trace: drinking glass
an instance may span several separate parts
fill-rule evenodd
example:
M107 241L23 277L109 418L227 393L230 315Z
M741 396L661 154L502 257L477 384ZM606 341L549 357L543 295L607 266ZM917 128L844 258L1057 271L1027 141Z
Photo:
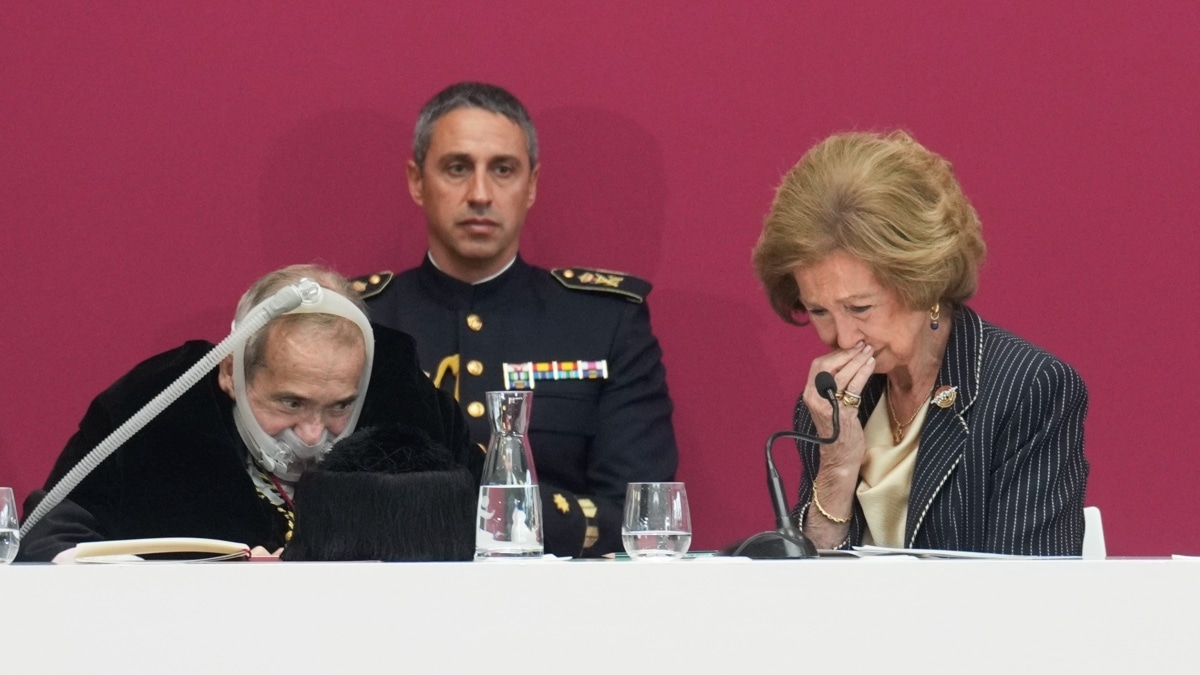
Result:
M631 558L637 560L669 560L683 558L690 546L692 530L686 490L683 482L631 482L627 487L622 534L624 548Z
M16 556L18 551L19 537L19 522L14 494L11 488L5 487L0 487L0 564L9 564Z

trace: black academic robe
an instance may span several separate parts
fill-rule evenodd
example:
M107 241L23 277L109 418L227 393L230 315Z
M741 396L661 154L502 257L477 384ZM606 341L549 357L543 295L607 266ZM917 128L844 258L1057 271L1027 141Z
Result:
M235 427L230 396L220 389L215 369L100 464L58 505L33 527L21 543L18 561L45 561L80 542L149 537L201 537L223 539L274 550L283 545L287 526L284 516L260 497L246 469L248 452ZM464 418L452 398L435 389L419 368L411 336L375 325L375 361L358 428L400 421L420 428L445 445L478 476L482 464L473 450ZM44 487L47 491L101 441L206 354L214 345L203 341L194 341L145 360L95 398L57 461ZM26 500L24 514L30 514L45 493L37 490Z

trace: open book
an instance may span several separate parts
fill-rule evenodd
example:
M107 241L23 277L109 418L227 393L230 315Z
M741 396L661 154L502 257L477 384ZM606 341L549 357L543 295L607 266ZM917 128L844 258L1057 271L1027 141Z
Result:
M149 562L144 556L155 556L163 562L204 562L228 560L244 560L250 558L250 548L245 544L223 540L191 537L164 537L90 542L78 544L75 548L74 563L85 563Z

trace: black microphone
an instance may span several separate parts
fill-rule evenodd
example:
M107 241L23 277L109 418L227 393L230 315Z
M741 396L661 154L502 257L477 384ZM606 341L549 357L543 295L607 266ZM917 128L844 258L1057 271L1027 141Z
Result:
M816 547L792 522L788 512L785 489L772 456L772 448L776 440L786 437L822 444L834 443L840 434L839 406L836 397L837 385L832 375L822 370L815 378L815 387L820 395L831 402L833 430L828 438L791 431L779 431L771 434L766 443L765 451L768 480L768 487L776 517L776 530L759 533L722 549L717 555L749 557L755 559L787 559L810 558L818 556Z
M819 395L829 400L833 405L835 412L835 421L837 408L836 401L836 394L837 386L834 377L826 371L820 371L814 379L814 383ZM836 429L832 437L836 439L837 433Z

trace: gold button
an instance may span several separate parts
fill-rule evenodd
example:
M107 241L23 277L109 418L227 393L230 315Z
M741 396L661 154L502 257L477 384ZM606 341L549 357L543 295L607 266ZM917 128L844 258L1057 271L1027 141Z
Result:
M380 283L381 279L380 275L375 274L370 276L369 281L372 285L376 285Z
M481 375L484 369L483 365L480 361L476 360L470 360L467 365L467 370L471 375L476 376Z
M482 318L475 314L471 314L466 318L466 322L469 328L474 331L478 331L482 330L483 324Z
M568 279L574 278L574 274L573 270L568 269L563 272L563 276Z
M485 407L481 402L476 401L470 403L467 407L467 411L470 416L477 418L483 416L485 412Z

